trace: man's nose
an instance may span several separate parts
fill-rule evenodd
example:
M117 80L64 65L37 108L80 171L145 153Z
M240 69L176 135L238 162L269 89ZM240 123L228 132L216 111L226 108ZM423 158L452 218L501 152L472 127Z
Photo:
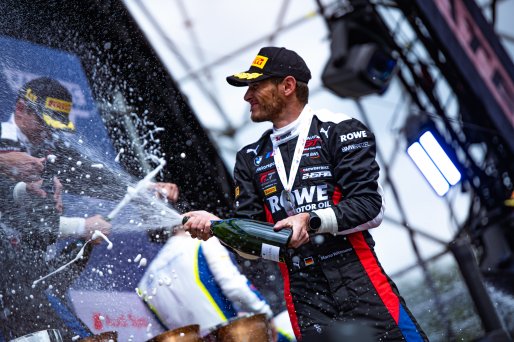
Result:
M252 92L250 87L249 86L246 92L245 91L244 100L248 102L249 102L252 97L253 93L252 95L253 92Z

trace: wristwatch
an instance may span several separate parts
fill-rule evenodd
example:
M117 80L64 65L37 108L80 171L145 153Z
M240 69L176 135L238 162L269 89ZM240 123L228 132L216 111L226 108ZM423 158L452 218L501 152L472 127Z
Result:
M321 226L321 218L314 212L309 212L309 225L310 231L317 232L317 231Z

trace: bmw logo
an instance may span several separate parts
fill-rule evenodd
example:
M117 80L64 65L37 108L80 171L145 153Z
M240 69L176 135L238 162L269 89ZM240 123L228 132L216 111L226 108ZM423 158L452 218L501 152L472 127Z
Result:
M254 159L254 163L256 167L257 166L261 164L260 163L262 162L263 157L262 156L258 156Z

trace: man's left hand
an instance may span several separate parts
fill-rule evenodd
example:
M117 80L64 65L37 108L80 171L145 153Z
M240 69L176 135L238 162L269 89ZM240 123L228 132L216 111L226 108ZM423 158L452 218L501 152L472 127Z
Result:
M293 232L289 244L290 247L295 248L299 247L309 241L309 236L308 232L309 228L309 213L301 213L296 215L291 216L279 221L275 224L274 229L276 231L283 229L292 229Z

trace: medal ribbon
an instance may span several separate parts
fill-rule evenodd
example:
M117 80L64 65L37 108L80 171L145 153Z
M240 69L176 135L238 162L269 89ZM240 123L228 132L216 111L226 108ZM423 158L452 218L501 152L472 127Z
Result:
M287 177L283 160L278 143L273 140L273 149L275 165L281 182L285 190L290 195L302 156L313 116L312 110L310 108L306 108L307 112L303 115L300 116L301 120L298 137L292 161L289 177Z

